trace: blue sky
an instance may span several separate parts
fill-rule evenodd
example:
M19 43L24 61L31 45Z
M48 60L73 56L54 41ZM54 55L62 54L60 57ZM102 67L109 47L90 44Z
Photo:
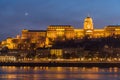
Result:
M83 22L85 17L87 17L88 13L93 19L95 29L96 28L103 28L104 26L111 25L116 24L114 25L120 24L120 0L0 0L0 40L2 40L8 37L13 37L18 34L20 34L22 29L45 29L50 25L71 25L75 27L76 28L83 28Z

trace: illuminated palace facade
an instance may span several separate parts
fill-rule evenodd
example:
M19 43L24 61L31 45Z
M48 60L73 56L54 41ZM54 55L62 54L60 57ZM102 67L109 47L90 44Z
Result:
M27 29L23 30L22 31L22 39L26 39L31 38L33 42L36 41L40 41L38 40L42 37L47 38L52 40L61 39L63 40L68 39L81 39L86 36L88 36L88 38L97 38L106 37L114 35L120 35L120 26L118 25L111 25L107 26L102 29L94 29L94 26L93 21L91 17L86 17L84 21L84 25L83 29L75 29L73 26L69 25L52 25L48 26L47 30L25 30Z
M120 35L120 25L112 25L106 26L102 29L95 29L94 26L93 21L91 17L86 17L84 21L84 24L83 29L75 29L73 26L69 25L52 25L48 26L47 30L25 30L27 29L22 30L22 32L21 37L13 38L9 38L4 41L3 40L1 44L3 45L8 44L5 46L9 46L7 47L11 49L14 48L12 49L17 48L15 47L19 45L17 44L23 43L25 44L29 42L30 43L36 43L37 47L50 47L50 44L52 44L51 42L55 41L56 40L67 40L74 39L78 40L84 38L86 35L89 38L97 38L106 37L114 35ZM15 43L15 41L16 39L17 40L16 42L18 43Z

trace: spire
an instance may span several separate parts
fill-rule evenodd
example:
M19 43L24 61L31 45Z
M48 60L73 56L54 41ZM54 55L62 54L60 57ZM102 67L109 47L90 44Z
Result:
M90 17L90 14L88 12L88 17Z
M87 17L89 18L90 16L89 12Z

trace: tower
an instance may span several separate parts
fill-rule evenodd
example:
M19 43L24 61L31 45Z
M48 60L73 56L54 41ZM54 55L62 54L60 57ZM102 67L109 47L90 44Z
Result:
M93 34L94 28L92 18L88 16L88 17L85 18L84 23L84 35L89 37L90 38L94 37L93 36Z

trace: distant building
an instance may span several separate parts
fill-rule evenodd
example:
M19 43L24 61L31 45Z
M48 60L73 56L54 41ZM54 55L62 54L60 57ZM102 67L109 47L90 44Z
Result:
M16 61L16 57L14 56L0 56L0 62L15 62Z
M37 47L44 47L45 44L46 46L46 30L27 30L26 29L22 30L21 40L22 39L23 39L30 43L37 43Z
M68 39L74 39L75 36L74 31L74 27L73 27L70 25L50 25L49 27L48 25L47 32L47 37L53 39L54 40L58 38L63 40Z
M79 29L81 28L76 29L72 26L70 25L52 25L48 26L47 30L31 30L23 29L22 31L21 38L20 36L16 36L18 37L14 39L15 38L8 38L4 41L1 42L2 45L6 45L8 48L13 49L18 47L15 47L22 44L21 48L23 48L27 46L31 47L30 46L32 47L34 43L35 45L35 47L51 47L54 41L57 40L70 40L79 39L77 40L84 38L84 37L93 38L98 38L111 36L115 35L119 36L120 34L120 25L112 25L106 26L102 29L96 29L94 28L94 24L92 18L90 17L86 17L83 24L83 29ZM32 43L32 46L31 45Z
M120 35L120 25L111 25L107 26L104 28L105 36L111 36L116 35Z
M2 41L1 44L4 48L5 46L9 48L10 49L17 49L17 46L19 42L19 39L15 38L10 38L12 37L7 38L7 39Z
M46 36L46 30L28 30L24 29L23 31L22 29L22 33L21 38L24 39L31 39L31 42L34 43L38 41L39 39L47 37Z
M62 57L63 53L63 49L50 49L50 53L51 55L55 55L57 57Z

